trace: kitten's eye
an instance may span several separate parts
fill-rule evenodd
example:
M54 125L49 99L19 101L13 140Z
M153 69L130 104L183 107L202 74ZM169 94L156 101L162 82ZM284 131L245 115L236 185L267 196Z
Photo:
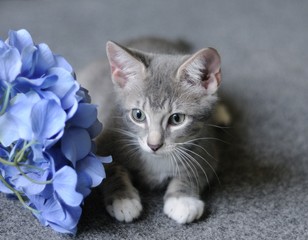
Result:
M145 114L142 110L138 109L132 109L132 118L137 122L144 122L146 118Z
M178 113L174 113L176 114L171 115L168 121L169 124L173 126L179 125L183 123L185 119L185 114Z

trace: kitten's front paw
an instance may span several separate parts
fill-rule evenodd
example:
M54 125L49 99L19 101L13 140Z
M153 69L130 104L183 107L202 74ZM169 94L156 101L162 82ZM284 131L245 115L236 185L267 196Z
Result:
M194 221L194 220L198 219L202 216L204 209L204 202L196 198L192 197L169 197L171 198L166 199L164 206L164 213L169 217L181 224L189 223Z
M131 222L135 219L139 217L142 210L142 206L139 199L115 199L112 204L107 206L106 207L107 212L113 217L117 219L118 221Z

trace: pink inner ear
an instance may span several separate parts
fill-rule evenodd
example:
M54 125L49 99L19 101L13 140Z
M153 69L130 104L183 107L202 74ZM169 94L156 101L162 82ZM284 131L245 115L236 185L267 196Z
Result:
M125 75L122 71L122 70L119 69L114 67L115 66L110 67L112 68L112 75L115 82L122 88L126 85L127 81L127 79Z
M201 85L206 89L207 93L208 94L212 94L216 92L218 87L220 84L221 80L221 76L220 71L216 74L212 73L206 77L208 78L207 79L203 81L201 81Z
M216 79L214 76L213 77L211 73L208 77L207 75L207 78L201 81L201 85L206 89L207 89L212 85L215 83Z
M215 73L209 73L211 74L206 73L207 75L203 77L204 79L202 81L201 85L205 88L207 89L212 82L214 81L218 82L214 84L218 84L216 85L219 86L221 82L221 73L219 68L219 72Z

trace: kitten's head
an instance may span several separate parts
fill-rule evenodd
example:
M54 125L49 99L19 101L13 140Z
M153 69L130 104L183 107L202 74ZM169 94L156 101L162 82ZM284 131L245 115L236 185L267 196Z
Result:
M203 49L192 55L179 56L173 55L152 54L125 48L112 42L107 42L107 53L111 68L112 78L115 87L116 93L127 121L127 126L129 131L145 152L156 154L167 154L173 150L177 144L184 143L199 136L204 133L207 121L209 119L212 108L217 99L215 93L221 81L220 66L220 59L219 55L215 49L209 48Z

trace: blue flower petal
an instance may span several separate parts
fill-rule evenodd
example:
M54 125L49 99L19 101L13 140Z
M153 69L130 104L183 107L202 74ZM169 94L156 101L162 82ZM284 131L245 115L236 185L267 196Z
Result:
M0 181L0 192L7 194L13 194L13 192L4 185L2 181ZM0 173L1 175L1 170Z
M79 84L75 81L72 85L68 92L63 96L62 101L62 105L64 109L68 109L69 108L75 103L77 103L76 97L75 95L79 88Z
M13 192L8 188L7 187L1 180L0 183L0 192L2 192L8 194L12 194ZM0 175L6 179L6 175L7 175L6 171L6 167L4 166L0 163Z
M81 215L81 211L82 211L80 206L75 207L71 207L61 203L56 197L52 197L47 199L40 204L41 205L40 209L40 214L36 214L37 217L45 222L46 226L48 225L55 230L62 233L68 233L75 234L77 229L77 225Z
M9 157L9 153L6 148L4 148L0 143L0 157L4 159L7 159Z
M37 49L35 46L31 45L30 45L26 47L25 47L21 53L22 66L21 71L22 75L25 77L30 77L32 76L35 69L35 65L37 60L37 54L34 53L38 50Z
M97 110L96 106L91 104L85 103L80 103L78 106L78 108L75 114L70 120L69 122L74 126L85 128L88 128L96 121L97 117Z
M64 131L60 131L59 133L55 135L51 138L50 139L46 139L44 142L44 145L45 149L49 149L50 148L58 142L62 137L64 133Z
M61 102L57 95L50 91L38 91L39 96L43 99L52 100L53 100L60 106L61 106Z
M55 84L49 88L45 89L54 92L61 100L61 104L64 110L71 108L76 102L76 93L79 89L79 85L78 83L71 74L71 73L62 68L50 68L47 74L51 75L55 75L58 76L58 80L56 84Z
M81 88L77 91L76 95L78 96L76 96L78 100L78 102L83 103L91 103L91 98L89 94L88 90L82 87L79 87Z
M0 81L9 82L9 83L14 81L17 76L21 71L22 62L21 61L20 55L17 49L15 48L11 48L13 49L9 49L1 54L0 57Z
M56 63L56 65L54 66L64 68L66 70L71 73L73 73L73 69L71 65L67 62L65 58L59 55L54 55Z
M67 115L67 120L68 120L72 118L76 112L78 108L78 103L75 99L73 102L73 105L68 109L66 109Z
M41 143L37 144L33 144L31 147L31 148L33 155L33 161L36 162L43 162L47 161L45 159L44 152L44 148L43 144L39 144Z
M54 146L46 150L46 151L49 155L51 159L50 161L53 163L53 169L52 167L53 174L63 167L70 164L70 162L66 159L61 150L60 146L59 145L61 144L58 144Z
M13 142L21 138L25 140L31 140L33 135L31 125L31 120L30 116L33 105L41 99L35 92L30 92L26 94L20 94L16 95L12 100L11 98L11 104L13 104L7 111L4 115L0 116L0 126L7 126L4 128L0 128L0 143L7 147Z
M63 109L53 100L46 100L44 99L34 105L31 114L31 119L33 132L38 140L44 140L49 138L63 130L65 125L66 115Z
M83 195L81 194L76 191L77 181L77 175L75 171L70 167L69 166L65 166L56 172L54 177L53 184L55 190L58 195L67 205L72 206L79 206L83 200Z
M103 163L104 163L108 164L112 162L112 160L113 160L111 156L96 156L97 159Z
M42 213L45 206L46 200L45 198L39 195L30 195L28 196L27 196L29 200L29 206L39 211L37 212L33 212L34 216L38 218L38 219L42 225L47 226L48 224L47 220L42 216ZM45 207L45 211L49 211L46 209Z
M75 167L76 161L77 161L84 158L91 151L92 143L91 139L88 133L85 129L72 127L68 129L67 128L62 138L61 143L61 149L65 157L70 160L73 164Z
M0 142L4 147L8 147L9 146L14 142L20 138L20 135L17 127L18 123L10 114L6 113L0 117L0 126L5 126L5 129L4 127L0 127Z
M20 173L19 171L16 167L10 166L5 166L4 169L4 174L2 175L10 184L14 185L14 181L16 180L16 177L18 177Z
M33 45L33 41L31 36L27 30L23 29L16 31L9 31L9 35L8 44L15 47L19 50L20 54L22 52L24 48L30 45Z
M50 68L48 72L49 75L54 75L58 76L58 83L53 86L47 89L55 93L61 99L69 92L75 83L76 82L73 77L69 72L64 69L60 68Z
M33 183L23 176L20 176L15 182L15 188L20 191L21 191L26 194L33 195L38 194L42 192L46 186L46 184ZM38 182L41 182L46 181L49 174L49 172L48 171L44 171L44 172L41 176L41 173L28 173L27 176L32 179Z
M37 58L35 71L34 75L39 77L45 74L46 74L47 70L51 68L56 64L55 59L53 54L47 44L42 43L42 44L37 45L38 50L35 53L37 54Z
M77 171L84 172L88 174L91 177L92 181L92 186L90 187L95 187L99 185L106 176L103 165L102 164L94 155L88 155L87 157L80 161L78 161L76 167Z
M103 127L102 123L97 119L96 120L93 124L93 125L90 126L90 128L88 128L88 132L89 132L91 138L93 139L99 135L102 131Z
M45 202L41 209L43 215L48 221L53 220L61 220L65 218L65 212L62 206L58 200L54 198L50 198L46 200L45 201Z
M9 49L9 45L4 42L0 39L0 55L1 55Z
M77 225L81 215L82 211L81 207L79 206L75 207L65 206L63 207L65 210L65 218L60 220L60 221L56 219L56 221L49 221L49 223L50 227L57 231L61 233L67 233L75 235L77 231Z
M39 211L37 212L33 212L34 215L38 218L41 223L42 224L46 226L51 225L53 225L53 222L57 222L62 223L60 222L65 221L66 215L65 209L63 207L59 201L54 197L53 196L47 199L39 195L28 195L27 197L29 198L30 202L30 206L33 207Z
M91 189L90 189L92 185L92 178L85 172L77 172L78 178L77 191L81 193L84 197L84 198L88 196L91 192Z
M75 227L71 228L67 228L63 227L64 220L60 221L56 222L58 223L50 222L47 224L54 230L60 233L66 234L70 234L75 235L77 231L77 224L79 219L75 221L77 222Z
M36 88L40 87L42 89L47 88L53 85L58 80L57 76L53 75L48 75L50 76L46 76L39 78L32 79L34 78L32 78L30 79L26 77L19 77L16 79L16 83L20 85L18 85L19 90L22 90L23 85L24 86L28 87L22 91L29 91L29 88Z

